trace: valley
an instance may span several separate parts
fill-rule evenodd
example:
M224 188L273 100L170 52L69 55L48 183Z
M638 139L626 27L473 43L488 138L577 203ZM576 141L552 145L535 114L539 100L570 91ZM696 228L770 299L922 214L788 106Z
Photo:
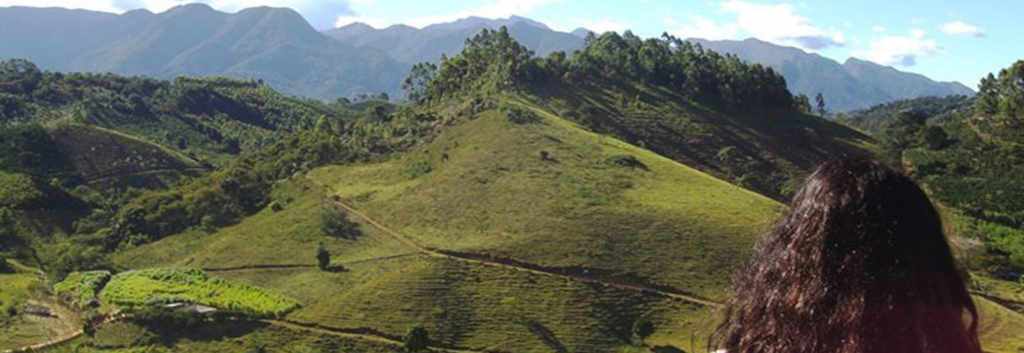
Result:
M866 87L875 84L893 89L876 97L851 89L838 106L842 110L877 100L889 103L828 118L795 92L787 64L745 59L739 42L700 42L673 37L641 38L631 33L564 33L519 16L500 21L475 18L422 28L349 26L320 34L291 9L258 8L227 15L206 5L187 5L156 14L145 10L118 15L67 10L75 19L56 28L128 28L178 46L166 60L145 60L154 51L128 34L111 41L89 32L74 37L95 48L53 70L60 60L3 60L0 70L0 352L113 353L156 352L441 352L464 353L581 352L646 353L706 352L736 279L809 173L828 159L857 156L882 159L910 174L939 206L959 267L979 313L978 335L985 352L1012 353L1024 351L1024 234L1019 181L1023 91L1014 89L1024 74L1024 61L983 79L976 97L953 85L877 74L869 63L842 64ZM280 65L293 65L295 51L320 59L285 76L264 75ZM194 32L217 35L176 40L175 23L192 23ZM2 8L0 19L43 13L48 9ZM24 38L4 49L21 55L36 48ZM19 18L25 29L46 25ZM921 89L910 92L888 79Z

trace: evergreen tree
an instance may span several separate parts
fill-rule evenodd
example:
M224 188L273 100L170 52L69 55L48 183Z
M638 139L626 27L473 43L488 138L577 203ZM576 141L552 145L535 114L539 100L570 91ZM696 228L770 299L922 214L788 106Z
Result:
M817 110L820 116L824 117L827 113L825 100L823 94L819 92L816 96L815 99Z

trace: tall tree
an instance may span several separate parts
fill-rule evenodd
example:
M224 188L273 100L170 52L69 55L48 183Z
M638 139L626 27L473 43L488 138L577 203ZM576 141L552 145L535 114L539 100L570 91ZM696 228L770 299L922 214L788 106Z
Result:
M322 242L318 246L316 256L318 262L318 266L320 270L328 270L330 263L330 254L328 250L324 246Z
M429 62L424 62L413 65L408 75L401 85L401 88L406 92L408 100L418 104L423 102L427 88L437 71L437 66Z
M826 113L827 113L825 100L823 94L819 92L816 96L815 99L817 110L820 116L824 117Z

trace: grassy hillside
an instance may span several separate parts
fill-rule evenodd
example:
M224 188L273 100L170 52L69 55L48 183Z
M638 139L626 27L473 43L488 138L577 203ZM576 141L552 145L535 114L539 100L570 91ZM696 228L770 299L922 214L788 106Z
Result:
M517 97L499 97L495 106L443 131L434 140L412 151L384 161L318 168L275 187L273 199L287 203L278 211L269 208L210 235L191 231L113 255L113 261L121 267L132 268L173 264L207 268L213 275L270 289L296 299L301 306L284 320L331 329L357 329L397 338L416 325L425 326L436 346L508 352L629 352L647 349L632 347L629 329L640 317L654 321L657 331L646 341L648 346L698 351L713 324L712 307L545 274L431 255L404 241L447 252L599 278L610 283L628 283L673 290L715 300L725 299L729 275L743 262L756 240L782 208L780 204L638 147L594 133ZM1011 327L1019 315L997 306L985 306L984 341L997 352L1010 352L1023 333ZM358 223L359 235L348 239L324 235L319 214L332 205L331 193L376 221L375 225L350 212L348 218ZM327 272L315 270L314 250L320 242L329 249L341 271ZM536 115L537 121L516 124L509 116ZM244 337L259 337L261 329Z
M336 194L380 222L429 247L509 258L630 283L667 286L700 296L721 299L729 273L743 260L758 235L782 208L777 203L649 152L590 132L541 110L531 110L541 121L517 125L498 109L480 113L478 118L450 127L429 143L402 156L382 162L314 169L308 176L313 182L298 179L278 186L274 199L293 199L279 211L266 210L211 235L187 232L114 255L114 262L125 267L177 264L238 270L210 272L216 275L270 288L299 300L301 307L287 319L339 328L368 328L398 337L414 325L424 325L440 345L506 351L545 351L561 345L569 351L616 351L629 345L629 328L639 317L650 317L660 327L650 342L689 348L693 332L706 332L707 307L553 277L423 255L372 225L360 221L361 235L349 240L323 235L317 215L327 194ZM333 254L333 263L345 267L343 272L320 272L311 267L259 268L255 265L313 265L316 245L322 241ZM530 110L524 101L509 99L503 103ZM635 167L620 165L629 155L639 162Z

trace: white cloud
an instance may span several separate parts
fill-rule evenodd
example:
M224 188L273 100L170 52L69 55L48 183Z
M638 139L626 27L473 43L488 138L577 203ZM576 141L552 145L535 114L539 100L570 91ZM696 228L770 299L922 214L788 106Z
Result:
M968 24L958 20L951 22L945 23L942 27L943 32L949 35L964 35L976 37L982 37L986 34L979 28L973 25Z
M707 18L700 16L692 16L690 23L679 26L673 33L677 36L683 38L696 38L712 40L735 39L739 33L739 27L735 24L718 24Z
M897 65L907 67L915 65L918 57L922 56L935 55L941 52L942 47L937 44L935 40L927 38L927 34L923 30L916 29L906 36L898 36L890 35L881 37L872 41L868 50L858 50L853 52L853 56L868 60L885 65Z
M793 5L785 3L775 4L760 4L736 0L730 0L719 5L722 11L736 17L732 22L717 23L704 17L693 16L690 23L681 26L672 32L682 37L695 37L709 39L723 39L727 38L738 39L739 35L756 37L760 39L778 44L794 46L813 51L844 45L844 37L842 32L835 30L827 31L813 24L811 20L796 13Z
M878 33L884 32L887 30L886 27L880 25L876 25L872 27L872 31Z

